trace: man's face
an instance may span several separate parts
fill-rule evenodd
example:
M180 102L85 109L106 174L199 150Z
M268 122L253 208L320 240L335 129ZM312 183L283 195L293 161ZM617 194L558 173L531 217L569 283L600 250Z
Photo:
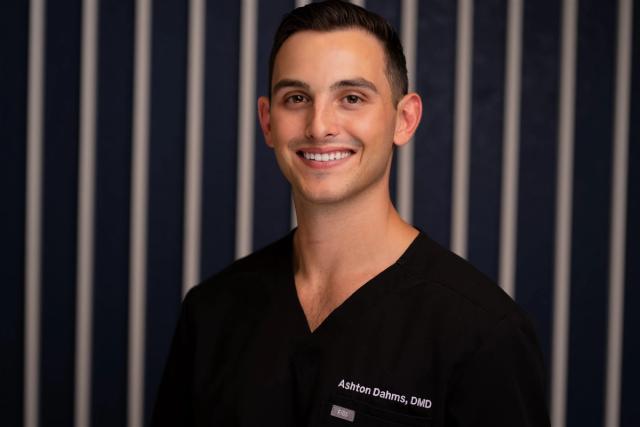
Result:
M362 30L350 29L328 32L305 31L296 33L286 40L276 56L273 73L271 101L262 97L259 102L261 124L267 144L273 148L280 168L291 184L295 194L312 203L334 203L350 199L369 190L387 188L397 114L386 70L386 60L381 43L372 35Z

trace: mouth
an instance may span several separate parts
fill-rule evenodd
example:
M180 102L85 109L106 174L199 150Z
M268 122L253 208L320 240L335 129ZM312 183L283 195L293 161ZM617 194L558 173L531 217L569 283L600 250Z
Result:
M297 151L297 155L302 158L308 161L315 162L323 163L330 162L339 161L349 157L355 152L351 150L343 150L326 151L322 152L301 150Z

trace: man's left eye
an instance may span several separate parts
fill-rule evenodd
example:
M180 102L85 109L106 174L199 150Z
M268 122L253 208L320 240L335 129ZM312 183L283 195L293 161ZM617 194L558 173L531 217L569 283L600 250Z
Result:
M298 104L304 102L305 100L304 96L297 94L296 94L287 98L287 101L291 103Z
M355 95L348 95L345 97L345 101L350 104L356 104L362 101L362 100L359 96Z

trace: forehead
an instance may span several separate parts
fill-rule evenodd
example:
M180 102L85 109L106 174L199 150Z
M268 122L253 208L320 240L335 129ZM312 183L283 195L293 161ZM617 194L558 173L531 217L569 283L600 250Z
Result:
M284 42L275 59L272 84L281 79L290 78L312 83L330 83L340 79L359 77L365 78L376 82L386 80L386 59L382 43L373 35L363 30L357 29L343 29L326 32L310 31L303 31L295 33Z

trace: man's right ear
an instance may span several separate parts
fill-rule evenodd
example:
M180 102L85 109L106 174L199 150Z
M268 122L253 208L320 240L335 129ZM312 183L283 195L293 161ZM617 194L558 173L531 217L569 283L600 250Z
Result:
M261 96L258 100L258 113L260 125L263 133L265 142L269 147L273 148L273 144L271 138L270 110L270 102L269 98L265 96Z

